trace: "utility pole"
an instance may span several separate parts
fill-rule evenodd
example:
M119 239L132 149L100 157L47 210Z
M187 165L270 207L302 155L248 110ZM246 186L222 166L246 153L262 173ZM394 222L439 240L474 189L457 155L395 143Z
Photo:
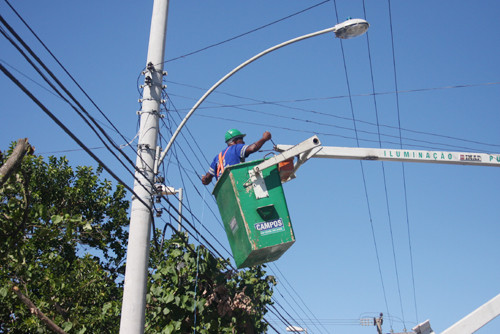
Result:
M377 333L379 334L383 334L382 331L383 317L383 313L380 313L380 317L378 318L374 318L374 324L377 328Z
M383 334L382 331L383 317L383 313L380 313L380 315L377 319L376 317L370 318L361 318L360 321L360 325L363 326L376 326L377 332L379 334Z
M154 0L147 59L147 66L144 72L145 80L140 118L140 127L138 143L134 189L135 194L132 199L130 223L122 309L120 327L120 334L144 334L146 297L152 212L153 195L155 191L154 186L154 166L156 158L156 148L159 125L159 116L162 96L163 66L168 10L168 0Z

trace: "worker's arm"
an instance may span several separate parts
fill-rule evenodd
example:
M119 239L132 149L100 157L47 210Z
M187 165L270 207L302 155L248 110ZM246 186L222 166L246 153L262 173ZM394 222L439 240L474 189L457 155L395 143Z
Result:
M272 138L271 134L269 131L265 131L267 132L264 132L262 138L247 147L245 153L245 157L247 157L251 154L257 152L264 144L266 142Z
M203 175L201 179L202 183L202 184L206 185L210 184L211 180L212 182L213 175L207 172L205 175Z

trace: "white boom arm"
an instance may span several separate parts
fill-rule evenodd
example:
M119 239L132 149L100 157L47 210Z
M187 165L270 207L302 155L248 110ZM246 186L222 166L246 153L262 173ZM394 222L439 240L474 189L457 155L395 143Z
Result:
M484 304L452 326L441 333L444 334L450 334L471 333L475 332L499 315L500 315L500 294Z
M430 163L467 165L488 166L500 167L500 154L473 153L467 152L428 151L422 150L385 149L369 148L329 147L324 146L320 146L306 157L299 156L299 160L295 165L293 173L288 180L294 179L296 170L308 159L312 157L317 158L344 159L367 160L392 161ZM288 145L276 145L275 150L279 152L286 152L294 146Z
M500 315L500 294L499 294L469 314L441 333L442 334L451 334L474 333L491 321ZM426 322L420 324L413 328L413 331L417 334L432 334L436 333L431 328L429 320L424 321Z
M387 149L367 148L330 147L323 146L311 157L318 158L349 159L390 161L413 162L435 163L448 164L472 165L487 166L493 166L500 167L500 154L473 153L467 152L428 151L420 150ZM275 149L279 152L285 151L293 146L287 145L277 145Z
M360 160L369 160L411 162L467 165L500 167L500 154L438 151L365 148L335 147L322 146L318 136L314 136L296 145L276 145L274 148L279 154L267 160L256 166L249 172L250 176L250 184L254 184L253 185L257 198L262 198L268 196L262 176L261 172L265 169L293 157L297 157L293 170L289 177L285 182L295 178L295 173L301 165L311 158L349 159Z
M257 180L260 176L262 170L292 157L298 157L291 174L285 182L295 178L295 173L302 164L311 158L347 159L412 162L468 165L500 167L500 154L461 152L435 151L418 150L363 148L335 147L321 146L318 136L314 136L299 144L295 145L276 145L273 149L281 154L267 160L254 168L251 174L251 181L259 188L263 180ZM264 189L261 195L257 198L266 197L267 193Z

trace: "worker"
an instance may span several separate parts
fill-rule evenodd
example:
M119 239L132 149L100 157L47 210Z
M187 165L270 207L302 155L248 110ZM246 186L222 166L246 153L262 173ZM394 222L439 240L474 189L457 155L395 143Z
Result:
M243 139L246 135L241 133L238 129L229 129L225 135L225 141L228 146L216 156L211 164L208 172L202 176L201 180L204 185L209 185L215 175L215 179L218 179L222 173L225 167L237 164L245 161L245 158L251 154L256 152L263 146L265 142L271 139L271 133L267 131L263 133L262 138L250 145L246 145Z

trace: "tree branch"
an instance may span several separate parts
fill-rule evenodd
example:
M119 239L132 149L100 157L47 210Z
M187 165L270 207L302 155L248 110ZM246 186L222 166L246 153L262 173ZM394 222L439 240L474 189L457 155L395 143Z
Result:
M21 292L17 286L13 286L12 289L14 292L19 298L29 309L32 314L34 314L41 320L46 324L49 329L58 334L68 334L58 326L50 319L41 312L31 300Z
M13 172L17 169L26 153L30 147L27 137L23 139L19 139L16 146L13 151L11 155L7 160L0 168L0 187L5 183Z

